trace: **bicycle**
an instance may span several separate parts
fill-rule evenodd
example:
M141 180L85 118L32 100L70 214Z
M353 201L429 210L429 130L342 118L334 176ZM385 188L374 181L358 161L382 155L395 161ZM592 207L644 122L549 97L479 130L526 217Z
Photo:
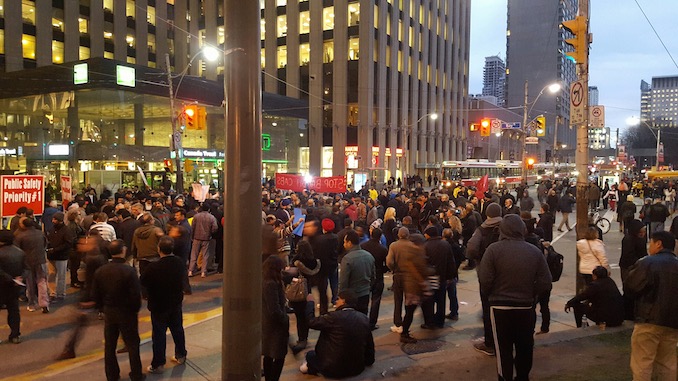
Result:
M598 210L592 209L589 213L589 220L596 226L601 229L602 233L605 234L609 232L611 226L611 222L607 218L601 217Z

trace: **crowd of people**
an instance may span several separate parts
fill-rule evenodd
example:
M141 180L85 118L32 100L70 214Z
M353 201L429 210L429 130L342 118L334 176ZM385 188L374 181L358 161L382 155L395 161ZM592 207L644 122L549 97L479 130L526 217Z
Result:
M311 191L287 192L267 183L262 186L262 340L264 379L279 380L288 350L296 355L306 350L300 372L336 378L355 376L376 361L372 331L381 328L377 325L382 294L388 286L393 293L394 309L391 329L404 345L418 342L411 329L417 307L422 311L421 329L436 330L459 319L457 284L460 271L477 270L485 334L472 344L477 351L496 358L499 380L527 380L532 364L537 305L541 316L540 335L550 331L549 297L555 275L547 259L552 249L553 230L572 229L568 219L577 200L568 180L537 183L535 201L524 183L513 190L493 187L485 192L459 184L426 190L421 179L408 178L403 189L395 179L379 188L369 184L354 192L328 195ZM153 359L146 371L161 373L165 364L165 333L169 328L175 343L174 363L183 364L188 354L181 321L183 296L190 293L189 277L222 271L220 254L223 250L223 204L216 192L202 202L189 195L168 195L158 191L122 190L97 196L93 189L84 189L63 211L51 200L38 220L28 208L20 208L0 232L0 304L8 310L9 342L20 344L20 303L30 312L39 310L46 314L65 300L67 285L80 290L80 307L89 308L104 321L106 378L119 379L116 352L129 352L132 379L144 379L139 353L138 313L145 298L151 314L153 334ZM621 325L624 319L636 319L632 351L632 369L635 374L646 373L656 359L675 379L675 363L665 353L666 340L678 341L676 308L666 303L676 283L665 280L677 266L673 253L678 224L672 222L670 232L664 232L665 221L673 214L675 199L674 185L656 182L640 190L640 194L658 196L638 208L634 202L636 186L623 181L618 185L591 183L588 192L590 207L614 209L624 235L620 264L624 293L620 293L612 277L601 230L592 223L578 243L579 271L587 287L567 303L565 311L573 310L577 327L589 320L609 327ZM86 318L81 315L59 359L72 358ZM303 279L303 299L291 299L286 288ZM321 331L314 349L307 350L310 329ZM290 341L289 315L295 316L297 339ZM116 350L118 336L123 336L124 348ZM384 274L392 273L392 284L385 284ZM638 357L640 349L656 355ZM562 214L556 228L556 213ZM661 339L650 338L660 332Z

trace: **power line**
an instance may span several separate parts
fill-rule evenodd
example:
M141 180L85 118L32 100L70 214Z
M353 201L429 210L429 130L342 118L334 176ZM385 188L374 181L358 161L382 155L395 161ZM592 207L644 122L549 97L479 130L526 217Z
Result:
M678 64L673 57L671 53L660 36L650 20L646 14L642 7L639 3L638 0L634 0L641 12L645 18L658 39L665 50L676 67L678 68Z

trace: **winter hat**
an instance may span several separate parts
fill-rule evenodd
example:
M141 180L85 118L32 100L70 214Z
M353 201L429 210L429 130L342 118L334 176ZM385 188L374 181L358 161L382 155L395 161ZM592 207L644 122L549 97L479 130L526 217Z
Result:
M335 224L332 219L326 218L322 220L321 225L323 230L326 231L333 231L335 228Z
M291 199L287 198L281 201L281 205L283 206L287 206L291 204L292 203Z
M64 220L64 213L60 212L56 212L53 216L52 218L57 220L58 221L63 222Z
M501 208L498 204L494 203L492 203L487 207L486 214L488 218L498 217L501 216Z
M383 220L379 218L377 219L371 223L370 228L380 228L383 222Z
M424 232L424 234L428 235L430 237L437 237L439 236L439 232L437 228L433 226L429 226Z

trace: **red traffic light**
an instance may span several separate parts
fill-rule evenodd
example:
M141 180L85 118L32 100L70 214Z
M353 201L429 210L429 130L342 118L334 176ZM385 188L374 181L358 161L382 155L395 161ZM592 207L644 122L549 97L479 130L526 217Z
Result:
M189 117L193 117L195 114L195 110L191 107L187 107L185 110L185 114Z
M484 129L485 128L489 127L491 123L490 120L491 119L486 118L481 120L481 125Z

